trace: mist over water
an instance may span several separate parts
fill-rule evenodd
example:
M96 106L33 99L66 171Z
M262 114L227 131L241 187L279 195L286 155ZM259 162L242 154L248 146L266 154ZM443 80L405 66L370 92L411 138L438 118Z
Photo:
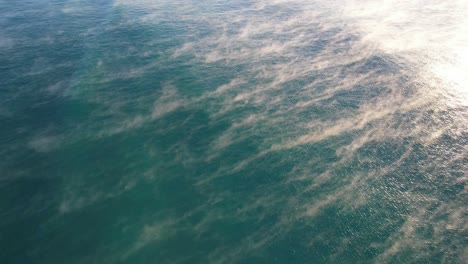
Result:
M94 1L39 0L14 2L0 0L0 263L465 263L468 258L467 223L468 111L468 1L324 0L149 1L106 0Z

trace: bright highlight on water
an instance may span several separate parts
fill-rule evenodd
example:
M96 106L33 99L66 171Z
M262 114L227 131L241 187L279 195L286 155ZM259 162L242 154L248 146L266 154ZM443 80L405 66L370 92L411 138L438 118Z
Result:
M249 0L219 1L36 0L32 1L0 1L0 263L466 263L468 256L468 0L445 1L351 0Z

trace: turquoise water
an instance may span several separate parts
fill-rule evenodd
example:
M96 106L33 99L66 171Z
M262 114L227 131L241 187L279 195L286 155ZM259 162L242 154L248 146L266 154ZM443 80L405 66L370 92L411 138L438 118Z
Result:
M464 263L468 257L467 241L468 81L464 74L468 68L466 1L441 4L436 1L363 1L359 3L351 1L217 1L115 1L107 0L93 1L38 0L32 1L0 1L0 263Z

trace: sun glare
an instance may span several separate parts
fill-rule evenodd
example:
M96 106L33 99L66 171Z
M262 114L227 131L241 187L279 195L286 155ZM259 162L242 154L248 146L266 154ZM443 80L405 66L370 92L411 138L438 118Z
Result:
M451 60L449 59L435 63L431 66L431 71L437 79L440 79L445 87L445 91L450 97L451 103L460 104L468 107L468 50L465 49L455 53Z

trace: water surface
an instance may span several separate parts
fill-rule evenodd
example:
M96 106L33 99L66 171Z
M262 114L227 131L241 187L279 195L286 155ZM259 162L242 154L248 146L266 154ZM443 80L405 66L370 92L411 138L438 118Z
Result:
M72 1L61 0L5 1L0 2L0 263L464 263L468 257L467 241L468 87L468 1L454 1L300 0L170 1L128 0Z

